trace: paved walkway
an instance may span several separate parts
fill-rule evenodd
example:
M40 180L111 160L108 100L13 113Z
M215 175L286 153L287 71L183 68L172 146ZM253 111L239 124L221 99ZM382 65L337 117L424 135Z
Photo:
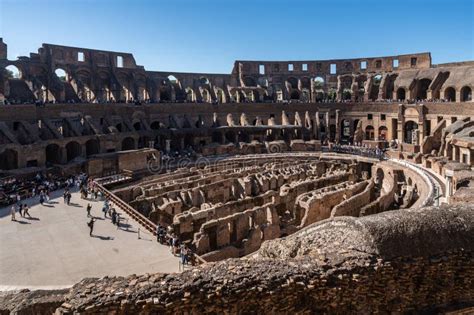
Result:
M77 192L72 195L71 205L63 204L62 191L53 192L51 203L40 206L37 198L25 201L32 206L29 211L32 218L22 218L17 211L16 217L17 222L11 221L10 212L11 207L0 209L0 291L24 288L58 288L70 286L86 277L101 277L107 275L125 276L131 274L139 274L161 272L177 272L179 268L179 259L170 254L168 247L158 244L152 236L140 229L142 238L138 239L138 223L129 218L127 230L125 227L119 229L111 223L110 218L103 219L102 207L103 201L82 200ZM86 209L88 201L92 206L91 214L97 218L94 227L94 237L90 237ZM126 214L119 210L122 216L128 218Z

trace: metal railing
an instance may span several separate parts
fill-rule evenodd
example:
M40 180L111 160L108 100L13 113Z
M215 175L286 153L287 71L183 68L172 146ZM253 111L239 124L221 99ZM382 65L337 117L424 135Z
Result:
M124 201L108 190L101 184L96 182L97 187L102 194L106 197L120 209L129 215L133 219L154 236L156 236L157 225L147 218ZM192 252L193 257L193 261L198 265L205 263L207 263L207 261L198 255Z

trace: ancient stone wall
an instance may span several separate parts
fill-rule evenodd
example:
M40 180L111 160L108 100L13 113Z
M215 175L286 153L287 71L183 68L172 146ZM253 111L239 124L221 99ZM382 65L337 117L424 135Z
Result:
M442 311L467 309L474 306L473 274L474 208L467 206L452 206L448 207L393 211L362 218L339 218L325 221L312 225L285 239L266 242L255 257L242 259L231 259L216 263L203 265L180 274L160 274L123 277L105 277L101 279L86 279L76 285L66 293L42 293L43 298L33 299L31 293L3 296L0 300L0 310L7 315L9 311L26 312L34 310L36 314L50 314L53 306L59 306L56 314L70 314L76 312L83 314L164 313L255 313L269 314L280 313L389 313L393 312L434 313ZM49 305L41 305L49 297L56 302Z

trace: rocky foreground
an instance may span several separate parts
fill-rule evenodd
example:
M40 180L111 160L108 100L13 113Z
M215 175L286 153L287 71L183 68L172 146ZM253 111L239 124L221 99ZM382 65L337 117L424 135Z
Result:
M250 257L203 265L179 274L156 274L137 276L85 279L69 290L21 292L0 297L0 314L150 314L253 313L257 314L334 313L338 314L359 313L433 313L450 310L467 314L474 309L474 206L444 206L440 208L431 207L418 210L398 210L361 218L341 217L316 223L284 239L267 241L259 251Z

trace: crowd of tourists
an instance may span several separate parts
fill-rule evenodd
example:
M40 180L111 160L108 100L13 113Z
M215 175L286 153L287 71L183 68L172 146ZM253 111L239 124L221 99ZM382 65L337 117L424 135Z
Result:
M189 264L193 265L195 264L192 249L183 242L181 242L177 236L173 233L169 233L165 227L158 223L157 225L156 232L157 241L161 244L169 246L171 253L175 256L180 256L180 263L184 266Z
M88 177L84 174L80 174L76 176L66 176L66 177L50 174L37 173L34 177L26 178L23 179L15 177L11 177L0 180L0 206L5 206L17 203L24 199L35 197L39 197L39 200L44 202L49 201L52 192L60 189L76 187L80 187L80 184Z

